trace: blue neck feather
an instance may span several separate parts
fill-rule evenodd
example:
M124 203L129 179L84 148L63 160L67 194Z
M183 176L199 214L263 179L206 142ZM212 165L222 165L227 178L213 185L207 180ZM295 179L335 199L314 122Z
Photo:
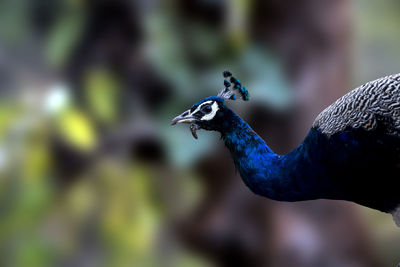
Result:
M234 163L246 185L255 193L273 199L283 201L295 201L321 198L321 192L325 197L329 196L329 191L322 190L323 187L316 177L322 172L311 167L311 159L308 158L308 144L304 143L287 155L281 155L275 154L257 134L252 130L250 126L232 111L227 109L228 116L226 113L225 118L229 117L228 123L223 126L221 130L222 137L233 158ZM317 138L316 134L312 132L308 135L313 135Z
M319 198L349 200L365 206L387 212L394 210L400 202L398 191L400 187L400 157L398 153L400 149L400 139L396 136L388 135L379 127L372 131L350 128L328 137L313 127L301 145L286 155L276 155L251 128L248 124L227 107L223 112L218 119L218 130L221 134L226 146L230 151L236 167L247 186L255 193L273 199L281 201L293 201L310 200ZM380 195L385 195L384 199Z

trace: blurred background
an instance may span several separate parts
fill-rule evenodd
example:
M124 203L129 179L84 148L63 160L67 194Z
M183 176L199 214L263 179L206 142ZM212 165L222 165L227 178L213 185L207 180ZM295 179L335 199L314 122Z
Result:
M232 161L217 133L199 132L199 140L194 140L186 126L170 127L170 120L204 97L217 94L222 87L222 70L230 70L246 85L251 95L250 102L237 101L228 104L263 137L276 153L288 153L303 140L317 114L336 99L363 82L400 71L400 2L395 0L307 0L303 1L261 0L116 0L112 1L80 0L2 0L0 7L0 266L292 266L394 266L400 262L400 233L390 215L342 201L311 201L295 203L281 203L256 196L249 191L235 171Z

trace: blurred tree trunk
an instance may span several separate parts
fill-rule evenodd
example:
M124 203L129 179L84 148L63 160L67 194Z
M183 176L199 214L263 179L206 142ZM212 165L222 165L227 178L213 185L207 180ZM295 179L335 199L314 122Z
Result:
M348 91L351 65L351 49L350 51L352 25L351 16L352 7L350 1L345 0L333 1L320 1L310 0L302 3L296 3L288 1L276 1L260 2L264 7L255 10L274 10L273 6L279 9L278 14L284 15L283 21L278 17L270 23L271 27L258 35L270 37L271 42L283 59L296 91L296 106L288 125L290 129L290 137L285 142L292 141L291 149L295 147L303 140L316 116L325 108ZM274 216L276 223L275 239L277 243L275 256L272 260L274 266L332 266L343 265L366 266L377 266L378 262L372 251L371 241L362 221L358 216L353 204L342 201L321 200L301 203L277 203L274 208ZM297 239L302 235L307 235L302 239ZM319 259L317 255L325 255ZM261 19L268 18L264 15Z

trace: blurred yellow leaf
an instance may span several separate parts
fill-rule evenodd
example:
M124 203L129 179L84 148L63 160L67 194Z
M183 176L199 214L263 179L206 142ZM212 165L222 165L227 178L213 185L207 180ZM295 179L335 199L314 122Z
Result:
M86 97L90 108L94 115L103 122L109 123L115 120L117 113L116 106L118 84L115 78L109 71L102 69L93 69L95 70L90 70L87 74L85 82L85 87Z
M95 191L91 185L83 178L81 181L71 188L67 198L67 204L69 205L70 215L77 219L79 219L82 221L87 218L87 216L91 214L91 211L95 209L95 204L96 200Z
M97 137L95 131L91 122L87 116L82 112L75 109L68 109L60 115L59 122L59 130L63 138L70 144L76 148L87 151L93 149L96 145L97 141Z
M47 146L43 140L39 140L35 141L32 141L28 144L30 148L26 150L24 157L22 172L23 178L36 180L37 179L41 179L45 178L46 171L49 169L50 159L50 155Z
M1 141L4 137L4 136L9 129L9 128L17 119L21 114L21 113L20 109L16 107L16 105L9 104L2 102L0 105L0 139Z

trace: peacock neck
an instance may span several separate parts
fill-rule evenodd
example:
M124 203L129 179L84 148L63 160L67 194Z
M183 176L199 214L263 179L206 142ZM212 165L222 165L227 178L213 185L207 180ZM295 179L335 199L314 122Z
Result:
M279 155L274 153L266 144L263 139L256 134L247 123L238 116L232 112L229 122L229 127L226 125L221 133L226 146L229 150L234 161L234 163L246 185L255 193L273 199L283 201L295 201L313 199L319 198L318 187L314 180L317 180L318 172L310 172L306 169L311 169L305 152L306 148L304 143L287 155Z

